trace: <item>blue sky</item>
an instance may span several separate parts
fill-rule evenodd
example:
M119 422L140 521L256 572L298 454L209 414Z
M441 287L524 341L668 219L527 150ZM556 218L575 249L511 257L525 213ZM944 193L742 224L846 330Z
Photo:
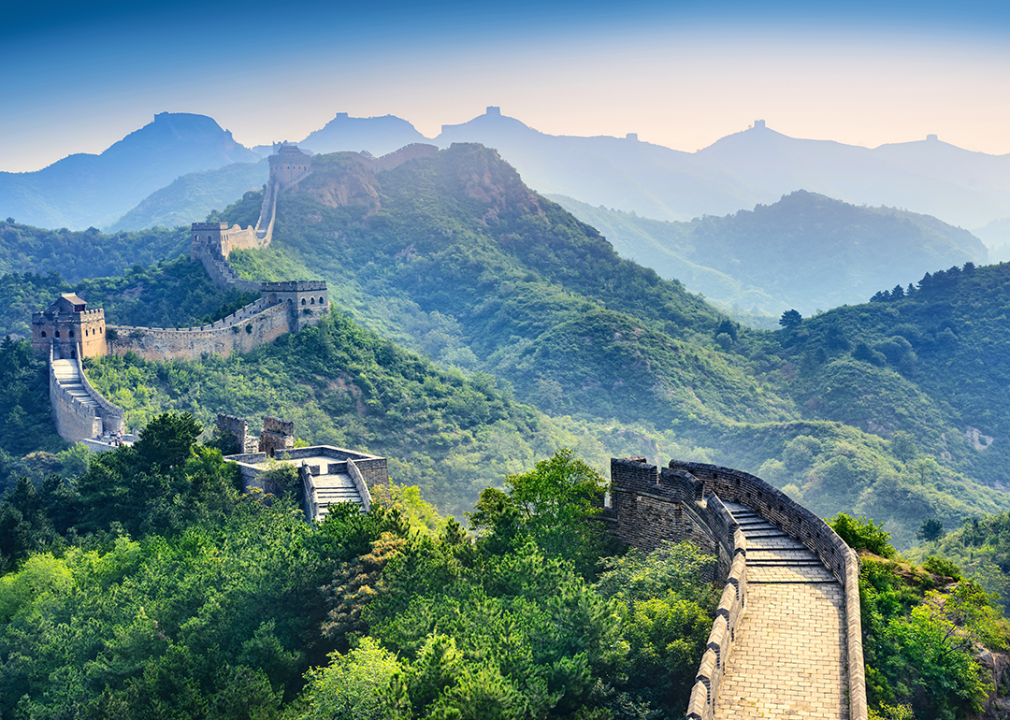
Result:
M393 114L411 121L425 136L437 135L441 124L467 121L490 104L546 133L580 135L637 133L644 140L692 152L763 117L771 127L787 134L870 146L921 139L928 133L975 151L1010 153L1010 10L1007 3L855 2L826 5L807 2L600 2L418 3L186 2L156 4L107 2L79 3L12 1L0 26L0 170L32 171L73 152L98 152L163 111L209 114L245 145L300 139L342 111L357 116Z

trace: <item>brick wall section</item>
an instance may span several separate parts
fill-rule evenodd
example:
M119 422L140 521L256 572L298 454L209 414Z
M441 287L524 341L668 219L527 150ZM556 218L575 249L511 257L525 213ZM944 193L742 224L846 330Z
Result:
M371 495L369 491L368 486L360 470L352 459L348 459L345 463L346 465L347 473L353 481L362 501L362 511L367 513L370 509L371 503Z
M285 460L291 460L300 465L303 459L323 456L330 460L326 468L319 465L313 466L318 469L308 472L332 474L351 471L340 468L348 460L352 460L362 480L367 488L388 485L387 459L382 457L331 446L314 446L305 448L297 448L285 451ZM259 471L253 466L265 462L268 456L264 453L245 453L227 456L227 460L238 463L241 469L243 490L247 492L250 487L260 487L257 478Z
M233 352L247 352L262 344L270 342L292 331L292 327L297 321L305 325L305 320L292 320L287 304L279 304L249 315L242 315L241 311L211 325L182 329L150 328L122 326L116 327L117 339L108 343L111 353L122 356L131 351L148 361L162 361L178 358L194 360L205 354L216 354L226 357Z
M219 413L217 416L216 427L220 435L229 437L233 441L240 452L247 452L247 436L248 424L245 419L225 414Z
M73 442L83 438L94 437L101 432L102 426L100 417L96 417L94 409L83 405L74 398L60 386L50 363L50 399L54 422L57 432L62 439Z
M744 472L712 465L671 461L670 468L688 472L704 484L705 490L729 501L747 505L815 553L840 582L845 591L850 720L866 720L868 714L865 687L858 580L859 574L858 557L824 521L780 491L756 477Z
M116 406L104 398L91 384L87 378L82 365L79 352L78 359L71 361L77 364L82 384L89 394L100 406L99 414L102 420L103 430L121 433L125 432L125 413L123 409Z
M84 373L79 358L69 361L76 365L82 384L89 394L99 405L98 409L84 405L61 385L56 377L51 348L49 369L50 402L56 429L61 438L70 442L74 442L87 438L93 438L104 430L123 432L125 427L123 410L110 403L91 386Z
M709 579L725 583L715 619L697 675L688 710L689 720L710 720L714 714L715 703L730 650L736 638L736 631L746 605L747 589L746 540L737 523L717 495L705 492L705 485L688 472L673 468L658 469L638 457L611 460L611 506L605 514L611 525L611 532L625 542L646 551L656 549L664 539L675 542L689 540L718 556L718 562Z
M379 486L387 486L389 482L386 457L372 457L361 459L353 458L355 467L358 469L365 483L369 488Z

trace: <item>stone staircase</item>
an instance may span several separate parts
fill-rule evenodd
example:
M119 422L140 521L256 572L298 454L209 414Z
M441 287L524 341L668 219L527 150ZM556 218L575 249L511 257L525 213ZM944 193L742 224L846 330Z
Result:
M311 476L312 491L314 496L316 511L314 520L321 521L327 516L330 506L341 503L353 503L363 509L364 504L360 494L349 473L340 473Z
M746 537L747 605L727 662L715 708L716 719L786 718L848 718L848 674L845 599L844 588L813 552L748 506L722 501Z
M92 409L96 417L100 415L100 404L89 392L82 380L76 362L66 359L52 360L52 369L60 388L83 406Z

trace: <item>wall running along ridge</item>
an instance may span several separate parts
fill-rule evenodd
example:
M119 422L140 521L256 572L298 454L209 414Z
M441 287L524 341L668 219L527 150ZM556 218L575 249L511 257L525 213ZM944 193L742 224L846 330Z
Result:
M687 716L689 720L712 719L726 660L733 644L741 613L747 603L747 545L738 525L721 501L746 505L812 551L844 587L847 637L849 719L866 720L868 715L865 687L858 584L859 570L858 556L824 521L774 487L750 474L718 466L674 461L660 471L642 457L611 460L611 504L600 517L610 525L610 532L626 543L646 551L655 549L663 541L691 540L704 549L718 553L718 580L724 580L726 584L691 696Z
M65 361L71 363L79 374L80 380L90 399L97 403L97 407L84 404L59 382L51 351L49 367L50 400L55 427L60 437L69 442L93 438L104 431L117 432L124 432L124 417L123 410L110 403L91 386L83 372L79 358Z

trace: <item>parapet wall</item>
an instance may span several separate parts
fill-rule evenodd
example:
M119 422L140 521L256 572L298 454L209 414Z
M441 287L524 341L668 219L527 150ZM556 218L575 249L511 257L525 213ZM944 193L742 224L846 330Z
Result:
M57 433L67 442L75 442L100 435L105 431L123 433L125 424L123 410L110 403L91 386L84 373L79 359L70 360L76 368L81 382L91 399L98 403L98 408L84 404L58 381L51 351L49 365L50 402Z
M687 539L718 556L717 568L707 579L725 584L688 707L688 719L693 720L710 720L714 715L715 702L738 625L747 603L747 542L738 524L717 495L705 492L704 484L687 472L669 468L658 469L640 457L611 460L611 506L605 514L612 525L611 532L626 543L646 551L656 549L664 541L679 542Z
M258 301L229 317L210 325L183 329L153 328L122 326L116 327L117 337L115 341L108 341L110 352L121 356L131 351L148 361L164 361L176 358L195 360L206 354L216 354L226 357L233 352L247 352L262 344L274 341L283 335L296 330L299 319L291 320L291 312L285 303L262 308Z
M670 469L690 474L704 485L705 494L714 494L723 499L748 506L816 554L841 583L845 594L849 691L849 717L853 720L866 720L868 713L865 688L859 593L859 565L857 555L824 521L771 485L748 473L712 465L671 461Z
M84 438L93 438L102 433L102 419L96 415L94 408L83 405L60 385L57 379L51 361L50 364L50 401L56 430L60 437L69 442L75 442Z
M87 378L78 352L78 358L72 362L76 363L82 384L93 400L97 402L100 408L99 412L102 422L103 431L125 433L125 411L111 403L93 387Z

